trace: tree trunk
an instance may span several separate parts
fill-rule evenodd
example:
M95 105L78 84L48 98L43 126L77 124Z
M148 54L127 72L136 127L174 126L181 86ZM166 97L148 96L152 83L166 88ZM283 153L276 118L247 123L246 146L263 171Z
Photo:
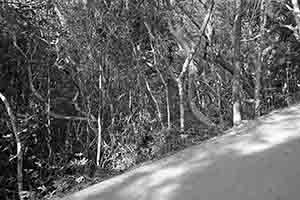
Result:
M234 65L232 65L228 62L219 54L214 59L214 61L217 65L217 67L221 68L221 69L226 71L229 72L230 76L232 75L233 77L234 73ZM247 82L249 81L248 79L244 77L240 77L242 81L242 82L241 86L251 98L254 98L255 95L254 92L255 89Z
M28 73L29 87L34 96L40 101L45 104L46 108L48 103L46 99L36 90L33 83L31 67L32 66L28 65L27 68ZM48 113L51 117L58 119L70 120L87 121L90 119L87 117L70 116L56 113L50 110Z
M240 91L240 72L241 68L240 57L240 48L241 28L241 22L242 16L241 18L242 10L242 0L236 0L236 13L234 21L233 39L234 57L234 70L233 79L232 90L233 110L233 124L236 125L240 123L241 121L241 112Z
M23 190L23 152L21 140L19 137L17 129L16 120L11 108L5 96L0 92L0 98L4 104L7 111L8 115L10 119L11 124L15 138L16 142L17 150L17 177L18 191L20 200L24 199L22 194Z
M190 70L190 66L193 62L193 58L198 49L201 45L201 38L200 39L195 45L192 40L187 42L183 37L183 34L177 31L175 31L170 22L169 24L169 28L170 32L174 35L179 45L180 46L184 48L185 54L186 57L184 62L180 73L178 77L173 79L175 79L176 80L178 88L179 100L180 122L180 131L183 132L184 130L184 88L183 88L185 80L185 73ZM205 15L203 23L199 31L200 35L202 36L204 33L213 11L214 5L214 1L211 1L211 4L208 10L208 13ZM173 73L172 77L176 77ZM172 75L172 70L170 70L170 71Z
M295 18L295 20L297 24L297 35L299 40L300 38L300 9L299 5L298 0L293 0L291 1L293 5L293 10Z
M129 98L128 102L129 100L128 104L129 112L132 113L132 93L130 88L129 91Z
M51 141L51 118L50 114L51 108L51 82L50 71L50 67L48 67L47 72L47 134L48 134L46 138L47 140L48 156L48 160L51 165L52 152Z
M259 50L258 61L256 67L256 73L255 92L255 116L257 117L261 115L260 109L261 99L261 91L262 85L261 81L263 66L263 55L262 57L263 51L263 39L265 30L264 29L266 21L265 10L265 0L263 0L261 1L260 12L260 30L261 34L259 46Z
M291 80L290 82L291 76L291 70L292 66L291 66L292 64L290 56L287 60L286 75L286 87L287 85L286 94L286 101L288 106L291 106L292 104L291 86ZM288 47L287 52L289 56L291 53L291 48L290 44L288 44Z
M101 119L102 115L101 109L102 109L102 90L102 73L103 73L101 64L99 64L99 75L98 84L99 90L99 102L98 115L97 124L98 128L98 132L97 151L96 162L97 166L100 166L101 157L101 153L102 135L102 123Z
M144 77L142 78L144 79L146 86L146 88L150 96L150 97L154 103L157 113L158 119L160 123L162 128L164 128L164 126L162 118L162 113L161 111L157 100L153 94L153 93L149 84L146 78Z
M184 106L184 98L183 94L184 96L183 87L183 81L182 79L178 79L177 82L178 90L179 98L180 120L180 131L183 132L184 132L184 111L185 113Z
M256 68L256 74L255 91L255 116L258 117L261 115L260 109L261 101L261 87L262 89L261 80L262 68L261 53L259 52L258 60Z
M216 90L217 106L219 114L219 124L218 124L220 129L222 130L224 126L222 111L222 100L221 93L222 81L219 74L218 75L218 71L215 65L213 64L211 67L213 73L213 77L215 81L216 79L216 86L215 84Z
M164 86L165 95L166 101L167 117L167 128L170 129L171 127L171 120L170 111L170 107L169 92L167 83L164 78L161 72L156 65L156 70L159 74L161 80Z
M217 96L218 102L219 118L219 126L222 130L224 127L224 123L222 111L222 101L221 92L222 84L221 80L217 80Z
M188 99L190 108L194 116L199 122L203 123L209 127L213 127L216 126L208 117L199 110L193 98L194 90L193 83L197 74L197 70L196 66L191 63L191 65L189 68L188 88Z

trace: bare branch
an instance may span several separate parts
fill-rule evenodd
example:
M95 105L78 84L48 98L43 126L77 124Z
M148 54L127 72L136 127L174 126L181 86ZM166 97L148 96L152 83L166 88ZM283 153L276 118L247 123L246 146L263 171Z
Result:
M27 59L27 57L23 50L19 47L17 43L16 37L17 36L13 35L13 44L20 53Z
M19 196L21 200L23 199L23 194L22 196L23 188L23 156L22 143L18 133L15 115L14 114L5 96L0 92L0 98L4 104L6 108L8 115L10 119L11 124L15 138L17 146L17 180Z
M182 78L184 74L187 70L189 65L192 61L194 56L198 49L201 43L201 37L197 44L195 46L191 51L187 57L183 65L182 71L181 72L178 78ZM208 24L211 17L214 6L214 1L212 1L210 6L209 11L206 15L204 19L204 21L202 25L200 30L200 34L201 36L203 35L206 28Z
M29 64L27 68L28 69L28 73L29 85L32 92L37 99L42 102L48 107L47 102L44 97L40 94L39 93L35 88L33 84L32 78L32 74L31 67ZM52 111L50 111L49 114L52 117L57 119L74 120L89 120L89 118L85 117L72 116L68 116L60 114L55 113Z
M162 113L159 106L158 102L153 93L148 81L147 80L145 76L143 76L144 82L145 80L146 88L147 90L150 95L151 98L155 105L157 112L159 121L163 129L164 126L162 118Z
M261 36L261 34L259 34L251 38L246 39L242 39L241 42L246 42L253 41L260 38Z

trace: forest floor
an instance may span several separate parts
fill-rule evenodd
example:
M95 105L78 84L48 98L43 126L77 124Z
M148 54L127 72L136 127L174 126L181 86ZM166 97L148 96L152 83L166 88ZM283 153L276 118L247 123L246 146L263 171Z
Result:
M300 194L300 104L288 108L275 111L256 120L251 121L245 124L227 131L225 135L211 139L199 145L192 146L166 158L152 162L148 162L121 175L116 176L112 178L65 197L63 200L184 200L262 200L299 200Z

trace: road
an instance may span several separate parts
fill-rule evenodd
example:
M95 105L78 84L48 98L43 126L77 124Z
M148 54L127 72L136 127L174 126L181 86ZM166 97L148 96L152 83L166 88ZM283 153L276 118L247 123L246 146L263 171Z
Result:
M188 148L169 157L150 163L144 165L133 170L100 183L66 197L62 200L300 200L300 104L292 107L275 112L248 123L244 126L238 127L228 131L225 135L208 141L202 144Z

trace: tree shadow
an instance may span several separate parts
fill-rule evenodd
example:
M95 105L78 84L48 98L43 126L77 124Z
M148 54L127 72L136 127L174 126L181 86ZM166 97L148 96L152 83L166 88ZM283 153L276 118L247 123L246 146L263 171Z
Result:
M75 200L116 200L120 199L141 200L155 200L159 199L170 200L180 200L185 199L194 200L216 200L220 199L224 200L281 199L298 199L298 190L300 183L300 104L292 107L271 113L256 120L251 121L246 125L229 131L224 135L199 145L196 145L181 151L171 156L140 167L126 173L90 187L65 198Z

